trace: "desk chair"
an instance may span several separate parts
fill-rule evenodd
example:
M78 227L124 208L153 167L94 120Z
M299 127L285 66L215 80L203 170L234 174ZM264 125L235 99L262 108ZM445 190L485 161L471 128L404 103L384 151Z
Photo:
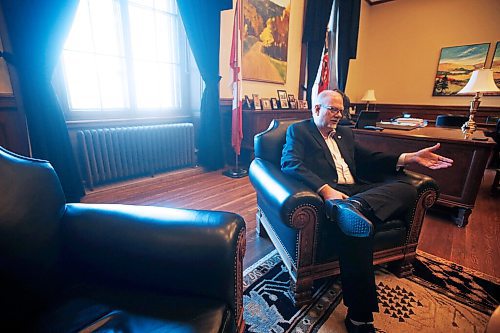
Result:
M340 274L338 255L334 248L333 243L339 230L337 225L326 218L323 199L304 184L282 173L280 166L281 152L286 139L287 127L298 120L273 120L268 129L254 137L255 158L250 165L249 172L250 180L256 191L258 208L257 217L257 231L259 235L269 238L279 253L291 277L291 292L297 306L308 303L312 298L313 282L321 278ZM405 219L388 221L375 230L374 264L390 262L395 273L401 277L412 274L412 266L426 209L433 205L438 195L438 187L434 180L427 176L408 171L404 172L417 189L418 197Z
M457 115L438 115L436 119L435 127L446 127L459 128L469 119L467 116Z

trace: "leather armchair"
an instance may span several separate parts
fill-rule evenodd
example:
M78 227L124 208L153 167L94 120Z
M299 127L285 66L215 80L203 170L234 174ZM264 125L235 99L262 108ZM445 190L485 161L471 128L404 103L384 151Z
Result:
M286 131L289 125L298 120L273 120L269 128L254 137L255 158L249 167L249 177L256 191L258 208L257 217L257 233L268 236L279 253L291 276L291 290L294 295L296 306L310 302L312 296L313 282L318 279L339 274L340 270L334 235L340 232L337 225L327 220L324 211L324 202L320 196L302 183L283 174L280 167L281 152L286 139ZM374 257L374 264L390 262L393 269L398 276L406 276L412 273L411 263L414 259L425 211L437 200L438 188L434 180L428 176L406 171L399 177L409 177L418 190L418 198L405 220L388 221L375 230Z
M234 213L109 204L65 204L65 199L57 176L48 162L23 157L0 148L0 331L34 331L39 332L110 331L143 332L159 330L163 332L241 332L244 326L242 304L242 264L245 248L245 223L240 216Z

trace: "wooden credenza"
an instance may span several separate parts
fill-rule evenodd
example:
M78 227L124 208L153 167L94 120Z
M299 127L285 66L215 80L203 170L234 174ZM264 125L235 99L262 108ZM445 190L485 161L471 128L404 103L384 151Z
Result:
M460 129L431 127L414 129L410 131L384 129L383 132L354 129L356 141L372 150L399 154L405 152L411 152L440 143L441 147L437 153L453 159L455 163L450 168L438 170L432 170L416 165L410 165L408 169L431 176L436 180L440 188L440 194L437 203L448 207L453 207L453 219L458 226L463 227L468 223L468 218L474 207L477 195L488 160L495 143L490 137L487 141L478 141L466 138Z
M242 163L249 164L254 156L254 136L259 133L267 129L273 119L307 119L311 117L311 110L303 110L291 109L287 110L283 109L284 110L264 110L260 111L250 110L243 110L242 124L243 130L242 153Z

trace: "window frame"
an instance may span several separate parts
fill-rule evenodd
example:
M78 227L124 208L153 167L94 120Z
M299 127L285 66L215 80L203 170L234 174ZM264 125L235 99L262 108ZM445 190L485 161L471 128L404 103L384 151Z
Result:
M161 118L180 118L191 117L192 113L186 115L186 111L191 110L194 103L190 93L191 81L199 79L199 73L195 73L191 68L196 68L196 64L190 63L189 50L189 45L185 31L179 11L177 11L178 23L178 32L180 64L180 108L150 108L138 109L136 101L134 87L133 65L130 30L129 29L128 0L116 0L120 6L121 23L127 80L128 95L127 95L129 107L124 108L100 110L79 109L76 111L70 108L69 97L64 75L64 71L62 61L62 50L60 59L55 69L52 83L60 102L60 104L67 122L93 122L128 119L133 120Z

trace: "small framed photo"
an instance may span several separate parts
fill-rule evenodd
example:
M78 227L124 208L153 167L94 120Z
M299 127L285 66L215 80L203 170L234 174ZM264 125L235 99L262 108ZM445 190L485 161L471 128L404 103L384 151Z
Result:
M289 108L288 97L287 92L284 90L277 90L278 94L279 101L280 103L280 107L283 109L287 109Z
M272 108L271 100L268 98L262 98L261 101L262 109L265 110L271 110Z
M275 98L271 98L271 105L272 109L277 109L279 108L278 104L278 100Z
M243 101L243 109L250 110L252 109L252 104L250 99L248 95L245 95L245 97Z
M288 94L288 98L289 102L295 101L295 99L294 95L290 94Z
M261 103L260 98L258 94L252 94L254 104L254 108L255 110L259 110L263 109L261 107Z
M307 100L298 100L298 108L301 109L308 109L308 105Z
M291 100L293 101L289 101L289 105L291 109L298 109L298 104L296 100Z

